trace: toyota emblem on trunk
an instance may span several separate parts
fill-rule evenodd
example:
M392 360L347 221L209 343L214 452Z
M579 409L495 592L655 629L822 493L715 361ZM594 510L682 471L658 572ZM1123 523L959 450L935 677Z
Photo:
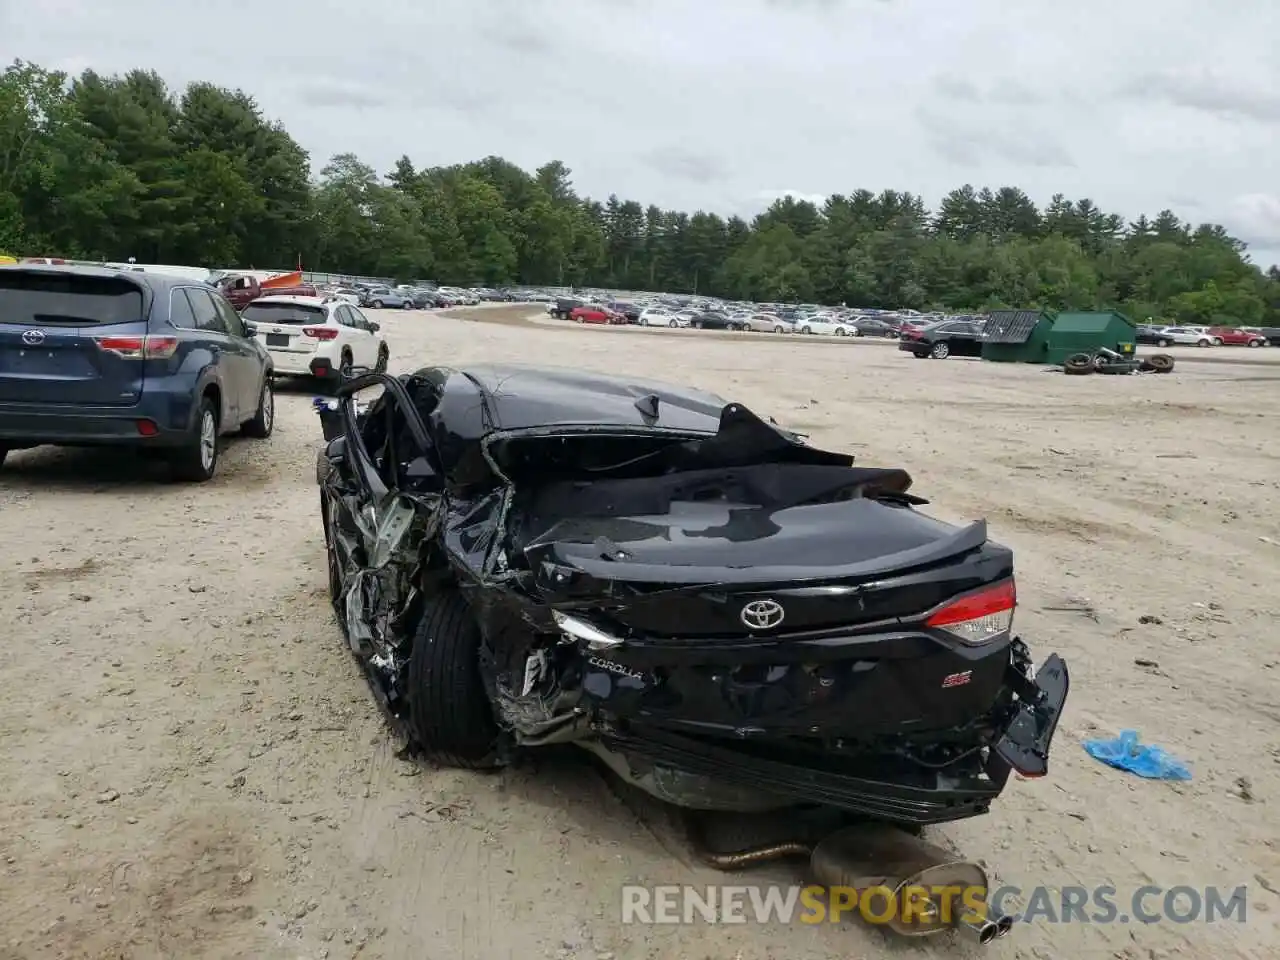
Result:
M34 329L28 329L22 333L21 338L23 343L29 346L35 346L41 344L46 339L46 335L42 330Z
M753 630L769 629L777 626L784 620L784 611L782 606L777 602L771 599L752 601L745 605L741 612L740 617L745 626Z

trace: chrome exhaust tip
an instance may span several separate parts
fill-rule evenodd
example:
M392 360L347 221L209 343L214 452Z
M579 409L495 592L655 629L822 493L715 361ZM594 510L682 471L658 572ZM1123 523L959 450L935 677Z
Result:
M998 911L992 910L989 915L996 925L997 929L996 938L1002 938L1008 935L1012 931L1014 924L1013 918Z
M969 939L983 945L987 945L1001 935L998 923L989 918L976 917L962 917L956 922L955 927L959 932Z

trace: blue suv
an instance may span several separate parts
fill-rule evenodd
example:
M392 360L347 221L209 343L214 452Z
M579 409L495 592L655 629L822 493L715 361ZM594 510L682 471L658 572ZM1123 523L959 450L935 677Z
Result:
M9 451L47 444L70 446L122 445L160 451L170 460L176 478L197 482L208 481L216 471L221 436L235 432L261 440L270 436L274 422L271 357L249 332L229 302L210 286L177 277L96 267L19 265L0 267L0 465Z

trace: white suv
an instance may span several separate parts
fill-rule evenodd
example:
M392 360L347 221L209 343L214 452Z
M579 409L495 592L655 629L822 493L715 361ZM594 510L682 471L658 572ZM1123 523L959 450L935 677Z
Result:
M274 370L277 375L312 376L323 379L338 379L344 367L361 367L385 372L389 356L389 350L379 324L368 320L358 308L340 299L296 296L270 296L251 301L240 315L272 357Z

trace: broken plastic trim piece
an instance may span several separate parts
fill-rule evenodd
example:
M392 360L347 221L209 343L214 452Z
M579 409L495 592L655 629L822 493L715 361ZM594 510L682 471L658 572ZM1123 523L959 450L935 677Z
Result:
M624 642L621 638L615 637L582 620L557 611L553 611L553 618L560 631L571 638L585 642L589 650L599 650L612 649L622 646Z

